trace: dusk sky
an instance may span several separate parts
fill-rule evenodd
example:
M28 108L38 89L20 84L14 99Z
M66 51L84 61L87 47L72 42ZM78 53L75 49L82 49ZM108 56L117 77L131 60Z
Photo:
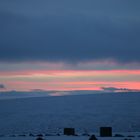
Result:
M20 91L29 91L37 89L42 90L102 90L140 90L140 0L0 0L0 91L9 91L13 90Z

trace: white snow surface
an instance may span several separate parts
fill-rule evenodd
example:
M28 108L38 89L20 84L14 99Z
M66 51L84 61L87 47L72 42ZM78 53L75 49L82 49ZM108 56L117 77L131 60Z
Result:
M0 99L0 135L5 135L6 137L0 137L0 139L7 140L21 140L27 138L17 137L8 137L10 135L20 135L24 134L26 135L30 133L35 134L52 134L63 133L63 128L67 127L71 127L76 129L76 133L78 134L99 132L99 128L102 126L110 126L113 128L113 132L140 132L140 93L117 93L107 94L103 94L83 95L52 97L16 98L17 99ZM87 140L89 137L83 137L79 139ZM36 138L29 137L27 139L31 140ZM56 140L61 138L55 137ZM136 137L132 139L137 139ZM80 138L76 138L77 140Z

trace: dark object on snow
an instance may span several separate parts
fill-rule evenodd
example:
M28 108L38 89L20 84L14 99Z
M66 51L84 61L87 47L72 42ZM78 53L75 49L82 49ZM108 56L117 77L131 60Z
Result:
M129 137L134 137L136 136L130 135L126 136Z
M36 136L40 137L43 137L43 134L39 134Z
M56 135L50 134L45 134L45 136L54 136Z
M91 140L98 140L95 135L93 135L88 139Z
M39 137L35 140L45 140L43 138Z
M10 135L10 137L16 137L16 135Z
M26 137L26 135L24 134L20 134L22 135L17 135L21 137Z
M129 139L125 138L124 140L131 140L133 139Z
M112 137L112 127L100 127L100 136L103 137Z
M73 128L64 128L64 135L75 135L75 129Z
M87 133L83 133L82 136L91 136Z
M35 136L31 133L30 132L29 136L33 137Z
M55 135L60 136L60 134L58 133Z
M114 137L125 137L123 135L119 134L115 134Z

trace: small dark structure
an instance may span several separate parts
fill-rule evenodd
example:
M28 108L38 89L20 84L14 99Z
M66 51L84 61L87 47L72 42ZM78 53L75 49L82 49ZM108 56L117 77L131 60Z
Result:
M43 134L39 134L36 136L40 137L43 137Z
M133 135L129 135L126 137L136 137Z
M45 140L43 138L39 137L35 140Z
M21 137L26 137L26 135L24 134L20 134L22 135L17 135Z
M16 135L12 134L14 135L10 135L10 137L16 137Z
M29 136L33 137L35 136L31 133L30 132Z
M112 127L100 127L100 136L103 137L112 137Z
M95 135L93 135L88 139L91 140L98 140Z
M121 134L115 134L114 137L125 137Z
M64 128L64 135L75 135L75 129L73 128Z

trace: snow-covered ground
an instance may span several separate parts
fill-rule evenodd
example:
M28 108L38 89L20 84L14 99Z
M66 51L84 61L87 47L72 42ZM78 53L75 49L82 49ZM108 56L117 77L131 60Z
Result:
M47 137L43 137L44 140L89 140L89 137L81 136L76 137L74 136L51 136ZM136 137L95 137L99 140L139 140L140 138L140 137L134 136ZM35 140L38 138L36 137L1 137L0 140Z
M139 139L140 137L138 137L139 133L133 133L136 132L140 132L140 93L121 93L107 94L103 94L85 95L53 97L42 97L26 98L8 99L4 99L0 100L0 135L4 135L4 137L0 136L0 140L22 140L26 139L31 140L35 140L35 137L28 137L26 136L31 133L36 135L41 133L42 134L58 134L56 133L63 134L63 127L72 127L76 129L76 133L80 135L84 133L89 133L91 134L96 132L99 136L99 128L102 126L110 126L113 128L113 132L116 133L128 132L128 135L134 135L135 137L130 139ZM46 138L47 140L68 139L78 140L79 139L88 140L89 137L81 137L83 136L76 137L72 137L59 136L55 137L51 136ZM10 135L15 135L18 137L10 137ZM123 138L112 138L114 139L118 139L122 140ZM101 140L107 138L99 138L97 139ZM25 137L18 136L25 134Z

